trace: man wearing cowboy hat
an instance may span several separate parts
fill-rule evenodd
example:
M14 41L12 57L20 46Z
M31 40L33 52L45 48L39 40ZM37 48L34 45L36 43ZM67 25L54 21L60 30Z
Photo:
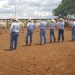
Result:
M59 27L58 36L58 42L60 42L60 37L62 37L62 43L64 40L64 26L65 24L63 18L60 18L60 21L58 23L58 29Z
M73 20L72 23L72 41L75 41L75 20Z
M10 27L10 49L13 50L14 48L14 51L17 47L17 42L19 34L20 29L20 25L18 21L18 19L14 19Z
M54 36L54 31L56 24L55 20L53 19L52 19L49 25L50 29L50 43L52 43L52 36L54 39L54 43L56 41L55 34Z
M44 20L46 19L42 19L39 26L40 32L40 45L42 45L42 39L44 36L44 44L46 44L46 32L47 22Z
M33 44L32 43L32 39L33 31L35 27L35 25L31 20L30 18L27 25L27 29L26 40L26 46L28 46L28 39L30 35L30 44L29 45Z

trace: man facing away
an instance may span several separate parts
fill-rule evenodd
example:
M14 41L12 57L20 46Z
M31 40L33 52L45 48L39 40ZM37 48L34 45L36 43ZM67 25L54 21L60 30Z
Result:
M58 23L58 29L59 27L58 36L58 42L60 42L60 37L62 37L62 43L64 40L64 26L65 24L63 18L60 18L60 21Z
M72 41L75 41L75 20L73 20L72 25Z
M46 32L47 22L43 19L42 19L39 26L40 30L40 45L42 45L42 40L44 36L44 44L46 44Z
M30 44L29 45L33 44L32 43L32 39L33 31L35 28L35 24L30 20L29 20L27 25L27 29L26 40L26 46L28 46L28 39L30 36Z
M56 37L55 39L54 31L56 24L55 20L53 19L52 19L49 25L50 29L50 43L52 43L52 37L54 40L55 43L56 41Z
M17 19L14 19L10 27L10 50L14 50L13 49L15 50L17 47L17 42L19 34L20 29L20 25Z

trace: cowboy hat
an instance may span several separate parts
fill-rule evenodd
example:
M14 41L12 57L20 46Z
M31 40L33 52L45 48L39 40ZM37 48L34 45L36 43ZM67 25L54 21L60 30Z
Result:
M13 20L18 22L20 20L17 19L15 19Z
M54 19L50 19L52 20L50 21L55 23L55 20Z
M64 21L63 18L60 18L60 21Z

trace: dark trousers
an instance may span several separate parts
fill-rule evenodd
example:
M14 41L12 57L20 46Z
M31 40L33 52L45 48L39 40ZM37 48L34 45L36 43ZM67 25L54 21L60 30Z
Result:
M16 49L17 45L17 42L19 34L17 32L13 32L9 35L11 36L10 39L10 49Z
M75 41L75 27L73 27L72 30L72 41Z
M28 39L30 35L30 45L32 43L32 39L33 31L29 30L28 32L27 30L26 39L26 45L28 45Z
M52 39L53 37L55 43L56 39L54 33L54 29L50 29L50 43L52 43Z
M64 29L59 29L58 36L58 43L60 41L60 37L62 37L62 43L64 40Z
M42 40L44 36L44 44L46 44L46 31L44 30L40 30L40 44L42 44Z

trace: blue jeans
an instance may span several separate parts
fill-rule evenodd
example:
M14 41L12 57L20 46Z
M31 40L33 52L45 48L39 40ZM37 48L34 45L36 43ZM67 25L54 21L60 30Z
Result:
M17 45L17 42L19 34L17 32L13 32L9 35L11 36L10 39L10 49L16 49Z
M62 43L64 40L64 29L59 29L58 36L58 43L60 41L60 37L62 37Z
M42 44L42 39L44 36L44 44L46 44L46 31L44 30L40 30L40 44Z
M33 31L29 30L28 32L27 30L26 39L26 45L28 45L28 39L30 35L30 45L32 43L32 39Z
M50 29L50 43L52 43L52 37L54 39L54 43L56 41L54 33L54 29Z
M75 41L75 27L73 27L72 30L72 40Z

